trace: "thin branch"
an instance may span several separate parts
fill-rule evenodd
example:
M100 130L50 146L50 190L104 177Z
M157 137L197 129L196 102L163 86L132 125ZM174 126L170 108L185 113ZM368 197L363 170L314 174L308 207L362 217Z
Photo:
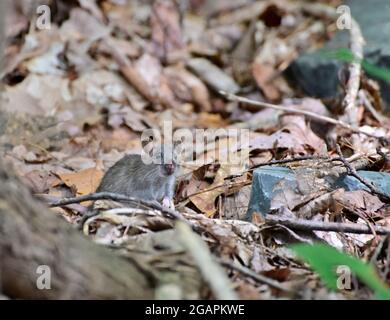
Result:
M365 90L359 90L359 97L361 100L363 104L363 105L371 114L382 126L384 122L383 116L376 111L376 110L369 99Z
M361 225L354 223L341 223L329 222L317 221L302 219L297 219L285 218L269 215L265 219L267 225L278 225L278 224L294 229L306 231L330 231L347 233L362 234L372 234L371 228L365 225ZM390 227L374 226L375 233L382 235L386 235L390 234Z
M340 120L324 116L319 115L313 112L297 109L290 107L282 106L264 102L256 101L230 93L222 91L219 91L221 95L225 96L227 100L245 103L249 104L253 106L269 108L281 111L304 115L311 118L319 120L325 122L330 123L348 130L354 133L359 133L371 137L381 139L383 138L364 131L359 128L355 128L348 124Z
M71 198L67 198L57 201L49 203L49 207L56 207L63 206L74 203L78 203L86 201L107 200L120 201L124 201L134 205L141 205L149 208L158 210L167 216L176 220L187 221L178 211L167 208L162 206L156 201L148 201L136 198L114 193L106 192L99 192L97 193L93 193L77 197Z
M257 164L253 166L249 169L246 171L250 172L259 167L270 165L279 164L283 164L300 161L311 160L333 160L333 158L331 158L328 156L309 155L307 156L299 156L294 158L290 158L277 160L272 160L268 162L264 163Z
M225 260L220 258L218 260L220 264L237 271L244 275L248 276L257 281L279 290L290 293L294 293L292 292L294 291L280 284L279 282L257 273L250 269L244 266L233 263L235 262Z
M384 159L386 163L389 162L390 164L390 156L382 151L380 148L377 148L377 154L378 154Z
M103 214L122 215L140 215L155 216L161 212L154 210L141 209L139 208L123 207L120 208L114 208L106 210L103 211Z
M205 281L209 284L211 289L214 294L216 299L225 300L237 300L238 298L235 292L232 290L230 281L225 272L216 261L211 254L208 247L204 241L185 224L181 222L177 222L176 227L182 242L187 249L197 265Z
M347 174L352 176L354 177L368 188L372 193L377 195L381 198L387 202L390 202L390 196L389 196L385 194L380 191L368 181L363 178L359 175L354 167L346 160L341 151L340 145L336 144L336 149L340 159L337 160L343 163L347 170Z

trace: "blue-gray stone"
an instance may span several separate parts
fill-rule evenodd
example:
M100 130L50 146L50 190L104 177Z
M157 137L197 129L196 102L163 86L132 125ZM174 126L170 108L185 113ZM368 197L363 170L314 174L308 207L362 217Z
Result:
M297 182L296 178L298 175L291 169L284 167L279 167L265 166L254 170L253 174L252 187L250 199L246 216L247 221L251 219L254 212L260 213L264 216L269 212L272 199L280 192L288 188L295 190L297 187ZM358 174L363 178L374 185L378 190L385 194L390 195L390 173L385 173L359 170ZM343 175L330 184L331 189L343 188L348 191L364 190L368 190L368 188L354 177L346 175ZM332 178L328 181L331 182Z
M303 55L294 61L287 70L286 75L289 78L308 95L319 98L336 98L339 84L338 75L340 69L343 64L339 61L326 58L322 52L325 50L335 50L349 47L349 32L345 31L338 31L332 39L325 44L324 48L313 53L308 53ZM358 22L362 31L366 44L364 52L366 61L379 67L390 69L390 44L389 40L390 28L390 0L347 0L343 2L350 7L352 15ZM390 113L390 83L387 82L370 74L371 77L376 78L381 86L381 94L384 101L387 106L386 111Z
M283 179L285 182L284 186L288 185L289 187L296 188L296 177L294 173L291 169L284 167L277 167L265 166L258 169L254 170L253 174L251 194L246 218L250 219L255 211L265 216L269 212L272 198L281 190L277 185Z
M359 176L360 176L369 182L381 192L385 194L390 195L390 173L385 173L369 171L358 171ZM341 176L336 182L336 186L341 187L349 191L362 190L369 191L368 187L363 184L358 180L354 177L350 176Z

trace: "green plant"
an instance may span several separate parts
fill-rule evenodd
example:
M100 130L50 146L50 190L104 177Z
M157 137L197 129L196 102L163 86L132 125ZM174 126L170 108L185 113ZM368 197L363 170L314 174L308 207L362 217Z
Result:
M362 60L357 58L349 49L345 48L341 48L333 51L329 50L323 50L322 53L323 56L330 59L334 59L346 62L360 62L364 70L370 75L387 82L390 83L390 69L384 68L370 63L364 59Z
M358 259L357 259L339 251L332 247L322 244L307 245L305 244L299 244L291 247L296 254L305 261L319 274L321 278L328 287L333 290L337 290L337 279L336 268L339 266L346 266L364 283L373 290L379 299L383 299L390 300L390 289L378 276L372 265L366 264Z

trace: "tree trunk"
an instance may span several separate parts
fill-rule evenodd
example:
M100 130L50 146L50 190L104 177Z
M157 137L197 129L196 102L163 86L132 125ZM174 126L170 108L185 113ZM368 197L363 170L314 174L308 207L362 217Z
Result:
M44 205L35 200L25 186L13 175L4 166L0 159L0 291L11 298L60 299L153 299L153 285L149 280L146 274L134 263L121 258L108 249L97 245L85 238L53 212L49 211ZM39 285L47 273L41 274L42 270L46 271L50 270L50 289L38 289ZM44 285L49 283L44 281Z

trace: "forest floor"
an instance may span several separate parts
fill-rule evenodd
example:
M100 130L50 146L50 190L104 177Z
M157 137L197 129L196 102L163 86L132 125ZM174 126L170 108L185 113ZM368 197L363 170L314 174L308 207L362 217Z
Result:
M6 18L7 43L3 79L2 111L4 115L0 121L2 156L37 196L48 202L89 194L95 191L105 171L125 154L142 152L141 134L149 129L171 133L184 128L196 138L196 129L213 130L222 129L217 142L213 139L197 141L191 159L182 164L174 199L176 210L187 222L193 225L216 259L206 263L222 265L234 294L243 299L299 298L312 299L363 299L373 297L373 292L353 276L351 288L331 291L315 272L292 251L290 244L322 242L372 264L383 281L390 283L390 242L387 233L375 232L375 227L390 227L389 195L381 194L375 187L351 191L341 188L330 190L326 179L361 169L389 173L390 120L382 112L378 85L363 72L356 60L345 63L350 79L340 84L340 95L332 99L321 100L307 96L286 78L285 72L291 62L305 52L321 47L337 30L333 11L340 1L322 1L331 7L284 0L248 1L158 1L114 0L90 1L46 1L52 8L50 26L46 25L40 14L31 13L32 1L14 1ZM197 251L206 249L194 237L195 248L191 247L189 231L173 224L172 216L150 209L124 214L111 205L86 221L81 232L99 244L131 251L175 253L188 250L195 266L204 271L202 256L197 258ZM268 212L252 212L251 221L245 220L251 196L252 179L259 179L253 170L266 165L290 168L298 186L281 185L282 192L270 196L271 216L282 219L276 222L261 215ZM91 202L87 201L80 204L70 204L50 209L72 225L77 225ZM203 290L182 293L174 297L216 298L221 293L206 276ZM332 222L347 223L372 231L347 233L342 230L321 228ZM319 223L302 229L302 220ZM232 153L241 159L234 164L228 159ZM286 223L283 219L298 221L297 225Z

